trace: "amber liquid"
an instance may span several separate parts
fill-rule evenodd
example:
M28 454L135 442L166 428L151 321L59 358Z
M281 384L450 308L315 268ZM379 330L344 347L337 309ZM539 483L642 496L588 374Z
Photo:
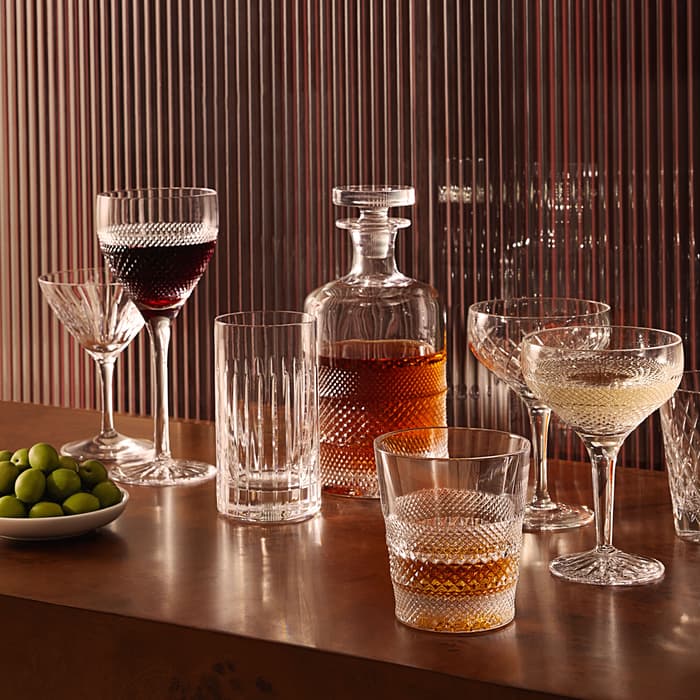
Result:
M446 632L470 632L497 627L511 621L514 611L513 604L519 569L521 520L515 518L513 504L509 497L449 489L435 489L415 492L398 498L395 504L395 513L386 520L387 541L390 557L390 566L399 619L412 626Z
M445 632L470 632L496 628L510 621L512 617L509 594L514 594L518 576L519 556L509 556L482 563L455 564L451 563L417 561L390 554L391 571L395 574L399 571L403 579L410 582L403 585L394 581L395 596L400 606L405 598L408 602L405 622L413 627ZM491 602L499 599L499 593L505 598L505 602L495 605ZM450 614L445 614L444 609L450 607Z
M472 596L484 596L509 590L515 583L518 571L519 557L507 556L490 561L481 563L449 563L424 561L395 557L392 564L402 571L404 577L411 581L406 587L415 593L431 596L467 595Z
M436 352L426 344L409 340L369 341L350 340L337 343L319 357L320 435L320 464L324 492L339 495L378 498L378 491L373 440L383 433L404 428L446 425L446 352Z

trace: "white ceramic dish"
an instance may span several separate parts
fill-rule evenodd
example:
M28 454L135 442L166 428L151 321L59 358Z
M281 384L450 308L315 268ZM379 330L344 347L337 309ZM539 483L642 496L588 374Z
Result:
M18 518L0 517L0 538L20 540L46 540L67 538L81 535L108 524L113 521L122 514L129 500L129 493L121 488L123 496L122 501L116 505L88 513L83 514L41 518Z

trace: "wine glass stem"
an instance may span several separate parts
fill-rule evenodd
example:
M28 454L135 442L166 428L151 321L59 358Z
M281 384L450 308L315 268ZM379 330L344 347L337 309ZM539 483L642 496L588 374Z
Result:
M114 357L97 358L96 360L100 372L101 384L102 408L100 438L107 439L114 437L116 434L114 427L113 404L113 376L115 361Z
M534 496L530 503L531 508L552 509L556 507L552 501L548 492L547 471L547 449L548 433L551 414L551 409L546 406L538 405L530 405L528 409L531 428L532 442L532 454L535 471Z
M596 536L596 550L600 552L612 550L614 501L615 475L616 462L619 445L602 445L598 442L592 443L583 438L591 458Z
M168 317L154 316L147 320L147 328L151 339L152 355L153 391L152 396L154 419L154 443L156 455L156 460L168 460L171 455L170 450L168 404L168 355L171 332L171 321Z

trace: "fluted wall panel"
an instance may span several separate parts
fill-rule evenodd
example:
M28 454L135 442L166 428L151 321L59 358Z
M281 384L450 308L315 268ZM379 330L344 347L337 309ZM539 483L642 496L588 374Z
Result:
M4 0L0 5L0 330L0 398L94 408L98 399L93 363L64 332L40 296L36 278L42 272L100 262L92 220L95 193L105 189L176 184L213 186L220 194L220 240L209 270L175 324L171 360L173 415L209 419L213 418L212 319L217 312L258 308L300 308L308 291L347 270L349 243L335 227L330 188L341 183L411 183L417 188L418 203L407 215L414 223L398 240L399 267L437 285L447 305L453 418L455 422L491 424L523 421L508 394L467 354L465 312L471 301L500 295L541 294L587 296L610 301L619 322L665 327L682 333L689 367L699 367L697 287L700 264L696 235L698 82L700 5L689 0ZM139 337L119 360L116 399L120 411L149 413L150 357L146 337ZM641 467L660 462L658 423L653 419L631 438L620 461ZM559 453L579 454L578 443L562 430L554 438Z

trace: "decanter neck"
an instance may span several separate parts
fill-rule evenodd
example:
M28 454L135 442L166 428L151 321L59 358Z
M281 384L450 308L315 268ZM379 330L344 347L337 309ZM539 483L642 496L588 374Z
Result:
M342 219L337 222L338 227L350 230L353 244L353 259L350 274L360 276L373 275L390 276L399 274L395 259L395 240L398 229L411 225L409 220L389 217L387 208L360 209L360 217L356 219Z

